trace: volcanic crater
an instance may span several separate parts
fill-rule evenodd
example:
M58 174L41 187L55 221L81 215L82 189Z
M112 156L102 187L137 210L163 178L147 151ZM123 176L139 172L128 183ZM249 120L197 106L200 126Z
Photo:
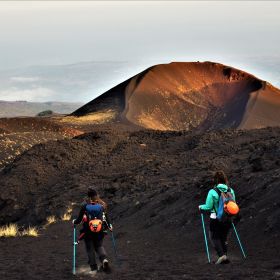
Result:
M115 258L108 236L104 243L109 254L112 270L111 274L98 273L97 279L220 279L278 279L280 274L279 258L280 172L280 127L280 91L270 84L240 70L212 62L176 63L154 66L113 88L74 112L70 116L0 119L0 143L1 147L0 168L0 224L16 223L23 228L33 224L39 228L39 237L0 238L0 279L88 279L90 275L79 273L88 265L83 246L77 248L77 276L71 276L72 252L72 220L66 221L60 218L71 209L72 218L76 217L88 186L93 185L108 204L114 227L118 253L118 262ZM241 213L235 222L248 257L244 261L233 233L229 237L229 255L231 263L224 266L207 265L200 215L197 206L203 202L212 184L212 174L219 169L224 170L229 177L231 187L235 190ZM45 224L49 216L54 216L58 222L49 226ZM216 257L211 249L212 260Z
M163 130L186 130L195 129L201 131L212 129L234 128L245 129L252 129L278 125L280 120L280 90L267 83L243 71L217 63L209 62L178 62L153 66L111 89L92 101L80 108L71 115L76 116L81 116L115 111L110 121L115 120L144 128Z

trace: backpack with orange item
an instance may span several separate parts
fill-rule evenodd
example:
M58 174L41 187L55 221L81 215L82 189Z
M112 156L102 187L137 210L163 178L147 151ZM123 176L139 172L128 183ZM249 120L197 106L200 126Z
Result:
M231 221L231 218L235 216L239 213L239 207L234 199L230 189L229 186L227 192L223 192L219 190L219 189L215 187L214 190L218 193L219 197L219 202L217 211L215 210L217 215L217 219L221 222L226 222Z
M88 226L91 232L96 233L98 233L102 231L103 229L103 218L104 208L101 204L95 203L91 203L86 205L86 217L84 217L83 221L88 223Z

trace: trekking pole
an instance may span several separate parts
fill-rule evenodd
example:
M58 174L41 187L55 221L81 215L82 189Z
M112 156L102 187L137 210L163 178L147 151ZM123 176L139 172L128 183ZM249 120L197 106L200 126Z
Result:
M119 260L117 254L116 245L115 238L112 230L111 232L111 237L114 251L116 263L119 265L120 265Z
M210 259L209 251L208 246L207 238L205 229L204 218L203 213L201 213L201 217L203 228L204 237L205 241L206 251L208 259L209 264L211 262Z
M77 245L76 238L76 227L74 224L73 231L73 267L72 272L74 276L76 273L76 243Z
M113 232L110 228L111 228L108 223L106 219L105 213L103 213L103 220L105 223L107 227L111 232L111 238L113 246L114 253L116 262L118 265L118 266L120 265L117 255L116 245L115 238Z
M238 241L240 247L244 258L246 258L246 254L245 253L242 245L238 234L234 224L232 221L232 225Z

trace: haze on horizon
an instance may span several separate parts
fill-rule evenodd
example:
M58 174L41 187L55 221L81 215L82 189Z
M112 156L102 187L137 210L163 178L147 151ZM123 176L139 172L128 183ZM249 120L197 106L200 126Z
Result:
M177 1L132 2L124 1L84 1L70 2L66 1L24 2L5 1L0 3L0 100L12 100L47 101L54 100L87 102L111 87L154 64L175 61L215 61L240 68L280 87L280 33L280 3L273 1L231 1L187 2ZM71 72L70 78L63 77L62 69L59 78L64 81L61 85L58 80L48 80L46 72L41 78L40 71L26 75L24 71L17 71L32 65L44 66L76 64L82 62L99 62L106 61L108 65L101 71L102 75L98 80L91 80L88 75L94 75L94 65L83 67L75 80L75 73ZM76 86L75 91L69 92L72 83ZM51 76L55 75L51 67L48 72ZM112 76L108 62L112 62ZM64 84L68 86L67 91L63 88Z

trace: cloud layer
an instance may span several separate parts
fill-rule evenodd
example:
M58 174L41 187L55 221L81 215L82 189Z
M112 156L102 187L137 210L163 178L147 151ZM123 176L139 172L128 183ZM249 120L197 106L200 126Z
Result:
M57 100L58 94L54 91L48 88L41 87L37 87L29 89L20 89L16 87L13 87L8 89L2 90L0 90L0 98L1 100L10 101L17 101L22 100L27 101L40 102L48 100Z

